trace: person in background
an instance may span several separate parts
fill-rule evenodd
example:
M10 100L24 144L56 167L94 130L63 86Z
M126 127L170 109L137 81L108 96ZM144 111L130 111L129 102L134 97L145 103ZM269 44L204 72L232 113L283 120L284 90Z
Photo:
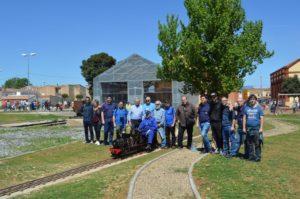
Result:
M93 106L92 106L90 97L86 97L85 100L85 102L81 108L81 112L83 116L83 121L85 136L85 143L91 143L91 140L92 142L94 138L93 131L92 121L93 115ZM90 132L90 137L88 133L88 132Z
M212 131L212 135L215 142L216 148L215 153L222 153L223 146L222 129L222 104L218 98L217 94L216 93L212 93L211 96L212 100L210 102L210 122Z
M131 132L132 134L135 133L139 126L142 121L143 113L143 109L141 105L140 104L140 99L136 98L135 100L135 104L131 106L130 110L128 114L128 123L131 128Z
M147 141L146 151L150 152L152 150L154 138L156 135L157 130L158 128L157 123L155 119L156 118L153 118L150 110L146 110L145 113L145 117L140 124L138 128L138 130L141 134Z
M222 116L222 127L223 147L223 152L222 152L225 157L232 157L237 155L236 152L239 145L239 139L238 141L239 136L237 136L234 130L235 128L235 120L234 122L235 117L232 104L229 103L227 98L226 97L222 97L222 103L223 107Z
M258 104L256 95L251 94L248 99L248 103L245 107L244 109L243 124L243 130L246 134L246 141L248 149L247 148L249 155L249 160L258 162L261 161L261 143L263 135L264 114L262 109L260 105Z
M104 126L104 144L107 145L112 145L114 131L113 114L116 108L115 104L113 102L112 104L112 99L111 97L107 97L106 101L102 106L102 123ZM108 139L109 136L109 142L107 141Z
M128 112L129 112L131 108L131 104L128 100L125 106L125 107L127 111Z
M292 109L294 114L296 113L297 105L297 104L296 100L294 100L292 105Z
M100 139L101 135L102 121L101 117L102 111L101 106L100 106L98 101L96 100L94 100L93 103L93 116L92 123L95 133L96 137L96 141L95 143L96 145L100 145L101 143Z
M175 127L176 121L176 112L174 108L173 108L168 100L166 100L165 103L165 121L166 129L165 127L166 137L166 141L167 147L174 147L176 143ZM170 134L172 138L171 139L171 143L170 140Z
M161 101L157 100L155 103L155 108L153 114L155 119L157 123L158 128L158 132L161 138L161 148L166 148L166 143L165 126L165 111L161 106Z
M192 144L193 136L193 127L195 123L195 119L196 115L195 107L190 103L188 101L186 96L182 96L181 99L181 103L178 107L176 111L176 122L177 120L179 124L178 141L178 146L179 148L183 148L183 136L185 131L187 131L187 148L190 149Z
M113 117L114 125L116 128L117 139L121 137L121 135L125 134L127 121L128 112L127 111L125 107L124 109L124 105L122 101L120 101L117 109L115 109Z
M145 102L142 107L143 107L143 117L145 117L145 112L146 110L150 110L153 117L153 113L155 108L155 104L151 102L151 99L148 95L145 99Z
M210 106L208 102L207 97L203 95L202 97L201 95L201 102L198 109L198 117L199 127L199 131L202 137L205 151L206 153L210 153L212 150L212 149L208 136L208 132L210 128L210 119L209 115L210 111Z

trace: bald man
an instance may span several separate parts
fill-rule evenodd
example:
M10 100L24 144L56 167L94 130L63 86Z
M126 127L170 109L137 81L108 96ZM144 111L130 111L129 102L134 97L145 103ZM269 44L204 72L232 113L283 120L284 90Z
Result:
M242 97L240 95L237 100L237 106L235 108L235 120L238 126L238 135L239 147L237 149L237 153L238 153L241 146L241 145L245 143L245 137L245 133L243 131L243 111L245 106L244 105L244 101ZM246 143L245 145L245 156L248 156L247 151Z

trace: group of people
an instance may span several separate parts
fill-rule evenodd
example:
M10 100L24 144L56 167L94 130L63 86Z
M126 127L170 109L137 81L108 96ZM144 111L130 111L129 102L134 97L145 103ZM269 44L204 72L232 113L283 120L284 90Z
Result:
M210 97L205 95L201 96L201 101L198 108L189 102L186 96L182 96L180 105L175 109L167 99L163 104L159 99L152 104L150 96L145 98L145 103L141 104L141 100L136 98L133 105L125 104L121 101L116 105L112 102L112 98L109 96L101 106L96 99L92 103L90 98L86 97L85 102L81 109L83 120L86 143L94 143L98 145L102 143L100 140L101 128L104 127L104 145L112 145L114 133L114 129L116 129L116 137L119 138L126 133L126 128L128 124L131 128L131 133L140 133L147 141L147 145L146 150L152 150L157 144L157 135L161 137L160 148L176 147L176 141L178 148L183 148L183 142L185 131L187 134L187 148L192 148L194 126L197 124L203 140L204 150L205 153L218 153L227 157L233 157L239 155L240 148L244 143L245 152L244 157L253 161L260 161L261 157L261 149L263 126L263 111L257 100L256 95L251 95L245 103L242 98L238 98L237 104L233 104L225 97L220 98L213 92ZM211 128L212 131L213 143L209 140L208 133ZM178 134L176 138L175 127L178 123ZM96 138L94 140L94 131Z
M28 111L32 110L32 106L33 107L39 106L39 102L34 102L34 101L30 103L28 100L22 100L12 101L12 102L8 100L3 100L1 101L0 102L0 106L5 112L8 111Z

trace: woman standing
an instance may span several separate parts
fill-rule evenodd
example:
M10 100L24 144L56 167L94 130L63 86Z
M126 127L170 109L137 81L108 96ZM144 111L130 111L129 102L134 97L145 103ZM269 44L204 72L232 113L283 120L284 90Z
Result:
M100 134L102 126L101 119L101 111L102 113L101 106L100 107L99 102L96 100L94 100L93 103L93 117L92 122L93 126L96 136L96 140L95 144L98 145L100 145L101 141L100 143Z

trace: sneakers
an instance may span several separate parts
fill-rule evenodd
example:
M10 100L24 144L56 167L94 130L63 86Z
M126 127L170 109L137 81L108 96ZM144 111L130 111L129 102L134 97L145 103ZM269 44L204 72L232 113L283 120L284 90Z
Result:
M101 144L99 143L101 142L97 141L94 143L99 146Z

